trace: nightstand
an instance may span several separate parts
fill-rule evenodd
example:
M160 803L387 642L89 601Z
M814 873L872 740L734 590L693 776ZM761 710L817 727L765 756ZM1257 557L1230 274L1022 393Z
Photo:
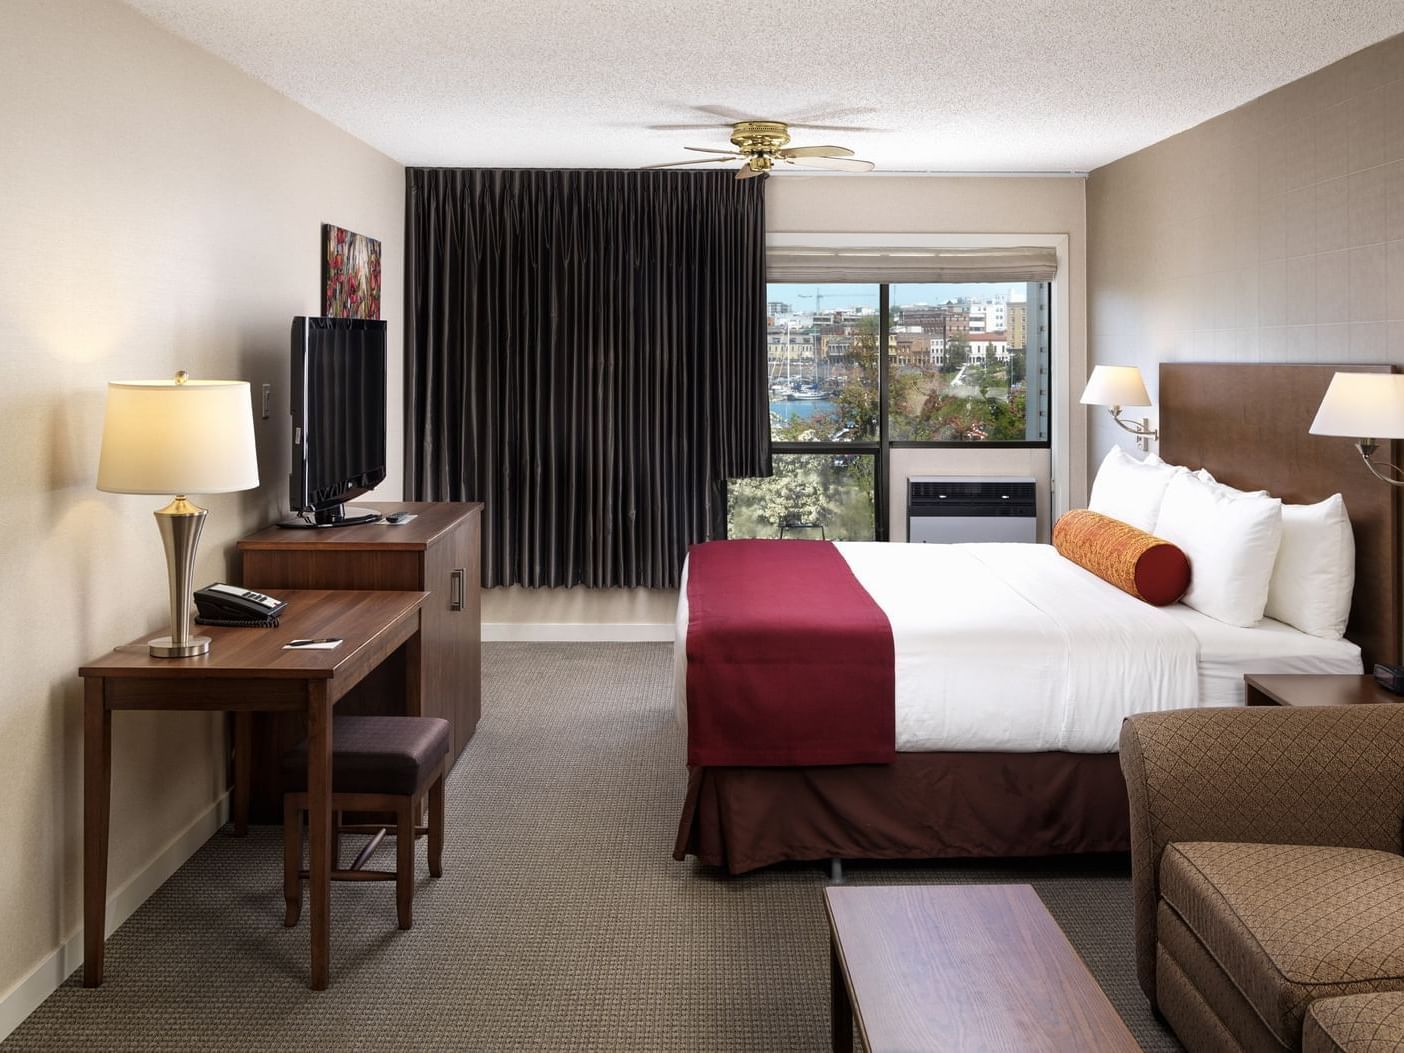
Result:
M1311 707L1404 702L1404 697L1384 690L1370 675L1326 674L1247 674L1245 678L1246 701L1249 706Z

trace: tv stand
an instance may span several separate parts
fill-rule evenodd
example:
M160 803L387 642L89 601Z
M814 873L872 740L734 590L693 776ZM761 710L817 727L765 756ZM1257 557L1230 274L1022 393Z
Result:
M310 519L300 515L277 523L280 528L297 529L320 529L361 525L378 522L382 517L382 513L371 507L339 504L332 507L316 511Z
M422 643L417 657L421 687L418 715L444 717L451 724L455 759L473 735L480 713L480 526L483 505L476 503L376 503L364 507L378 519L394 511L412 514L415 518L399 526L379 522L338 530L283 530L272 526L239 541L243 585L276 595L291 589L404 590L429 593L422 606ZM306 734L299 722L285 714L257 714L250 729L252 811L259 821L280 822L282 813L281 756ZM360 715L405 713L402 689L409 655L396 654L384 663L385 672L368 676L337 708L338 713ZM236 815L246 811L236 800Z

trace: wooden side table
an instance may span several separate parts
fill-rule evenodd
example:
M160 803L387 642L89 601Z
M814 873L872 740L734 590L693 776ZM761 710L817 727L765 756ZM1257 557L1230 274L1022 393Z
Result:
M1244 677L1247 706L1262 706L1304 707L1402 703L1404 697L1387 691L1374 680L1373 676L1344 674L1248 674Z

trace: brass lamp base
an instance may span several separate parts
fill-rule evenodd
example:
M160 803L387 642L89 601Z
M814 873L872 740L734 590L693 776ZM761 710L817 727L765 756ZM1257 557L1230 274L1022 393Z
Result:
M209 653L211 641L209 637L200 636L192 637L180 644L171 635L154 639L149 642L149 652L153 657L168 658L184 658L198 656Z
M192 614L192 585L195 556L207 511L178 495L167 505L154 513L161 536L168 569L172 634L149 642L149 653L155 658L186 658L207 654L210 649L210 637L194 637L191 632Z

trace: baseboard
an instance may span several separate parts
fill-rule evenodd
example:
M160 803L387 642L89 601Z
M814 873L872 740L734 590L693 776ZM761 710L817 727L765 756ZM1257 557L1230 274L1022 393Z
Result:
M671 642L674 638L674 623L510 623L484 623L481 627L483 642Z
M228 821L229 797L227 791L177 835L142 869L109 896L107 907L107 935L111 935L202 846ZM83 963L83 931L81 927L38 965L31 973L0 997L0 1042L4 1041L19 1025Z

